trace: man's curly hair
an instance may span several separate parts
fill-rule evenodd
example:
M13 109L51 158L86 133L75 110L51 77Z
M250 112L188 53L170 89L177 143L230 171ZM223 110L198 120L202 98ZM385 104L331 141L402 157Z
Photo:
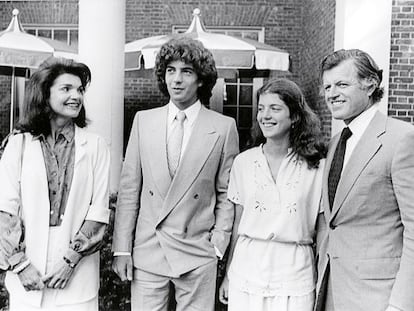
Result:
M167 67L170 63L177 60L193 66L194 70L197 75L198 79L202 84L198 89L197 94L198 98L203 105L208 106L212 95L212 91L217 79L217 71L212 53L204 47L202 43L187 36L177 36L161 46L160 50L156 58L155 71L160 91L165 95L169 97L167 86L165 82L165 75Z

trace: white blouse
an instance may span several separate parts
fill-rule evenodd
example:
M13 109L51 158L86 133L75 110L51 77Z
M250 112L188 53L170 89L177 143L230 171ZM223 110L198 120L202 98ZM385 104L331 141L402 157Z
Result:
M243 205L243 211L238 230L239 237L229 272L229 279L235 281L241 289L249 292L266 296L283 295L305 295L315 288L315 273L312 247L321 194L322 177L324 161L322 160L317 169L309 169L307 163L291 152L284 158L279 169L275 182L272 177L271 172L261 146L246 151L238 155L233 163L228 190L228 197L233 203Z

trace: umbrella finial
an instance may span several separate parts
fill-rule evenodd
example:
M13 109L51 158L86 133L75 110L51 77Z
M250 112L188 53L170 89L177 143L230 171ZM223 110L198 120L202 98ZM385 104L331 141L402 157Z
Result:
M190 26L189 27L185 33L202 33L206 32L206 29L200 18L201 12L199 8L195 8L193 11L193 19Z
M193 11L193 16L197 16L195 15L200 16L201 14L201 12L199 8L195 8Z
M19 14L19 10L15 8L14 10L13 8L12 14L13 16L11 21L9 25L5 31L3 32L24 32L24 30L21 24L20 23L18 16Z

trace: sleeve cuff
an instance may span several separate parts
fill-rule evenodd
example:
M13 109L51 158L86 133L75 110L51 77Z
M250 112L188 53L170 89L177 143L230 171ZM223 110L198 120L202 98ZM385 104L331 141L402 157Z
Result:
M74 250L73 249L69 249L64 256L64 258L65 258L75 265L81 260L82 257L83 256Z
M131 256L131 253L127 252L114 252L113 256Z
M215 246L214 245L215 252L217 257L221 260L223 257L223 255L219 249Z
M13 270L17 266L23 262L27 260L27 258L24 252L21 251L21 252L16 253L10 257L8 258L8 262L10 266L10 269Z

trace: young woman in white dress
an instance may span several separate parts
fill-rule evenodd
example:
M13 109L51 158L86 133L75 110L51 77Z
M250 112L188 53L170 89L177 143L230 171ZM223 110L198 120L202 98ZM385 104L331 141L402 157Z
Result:
M326 148L321 135L319 120L307 104L299 87L292 81L285 79L275 79L268 82L258 92L258 111L256 121L252 129L252 148L238 155L233 163L228 191L228 199L235 204L235 219L226 275L219 289L220 301L228 305L228 311L312 311L314 303L314 293L316 280L313 247L315 232L315 225L319 208L323 164L326 153Z

